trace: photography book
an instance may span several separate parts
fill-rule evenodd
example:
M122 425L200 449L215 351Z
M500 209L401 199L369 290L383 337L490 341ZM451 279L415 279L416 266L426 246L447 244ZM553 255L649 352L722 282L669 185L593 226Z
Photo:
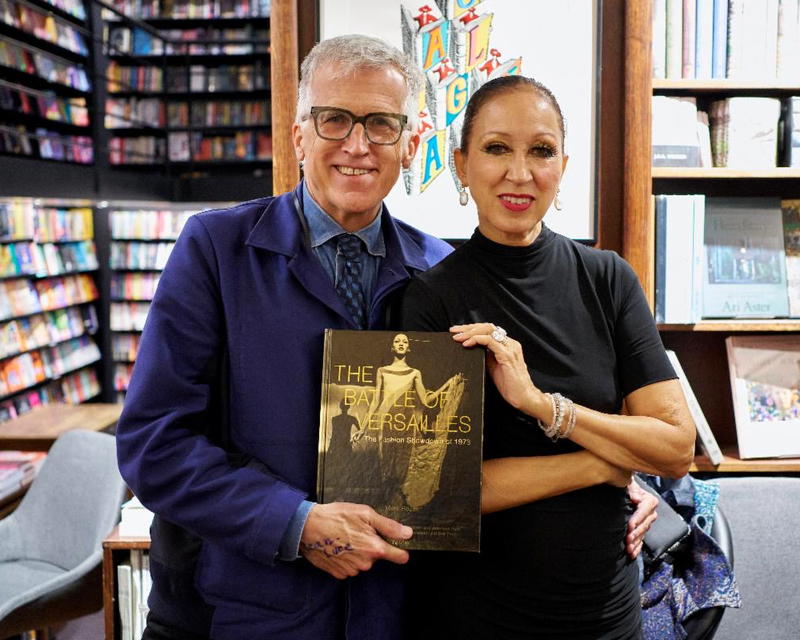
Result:
M368 504L381 513L415 529L410 541L391 541L406 549L479 551L480 534L480 507L485 359L484 348L465 348L445 332L352 331L325 330L319 445L317 500L324 503L343 501Z
M726 339L726 343L739 453L740 458L780 457L784 456L793 457L800 456L800 335L756 335L752 336L731 336Z
M675 352L671 350L665 351L679 379L688 406L696 426L697 438L702 450L706 454L713 465L719 465L723 460L723 454L703 412L685 373Z

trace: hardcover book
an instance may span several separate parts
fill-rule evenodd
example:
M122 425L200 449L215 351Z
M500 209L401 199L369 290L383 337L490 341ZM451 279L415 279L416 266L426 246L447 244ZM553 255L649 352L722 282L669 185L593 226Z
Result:
M726 339L726 344L740 458L780 457L785 456L794 457L800 455L800 335L767 335L763 336L731 336Z
M787 317L789 313L783 233L783 226L780 200L776 198L720 198L708 197L705 203L705 240L706 274L703 289L703 318Z
M412 540L391 542L408 549L479 551L480 534L480 502L483 423L484 349L466 349L443 332L348 331L327 329L325 333L318 466L317 499L324 503L343 501L368 504L382 514L414 528Z
M723 460L723 454L703 412L686 375L675 352L671 350L665 351L679 379L687 403L695 423L698 443L713 465L719 465Z

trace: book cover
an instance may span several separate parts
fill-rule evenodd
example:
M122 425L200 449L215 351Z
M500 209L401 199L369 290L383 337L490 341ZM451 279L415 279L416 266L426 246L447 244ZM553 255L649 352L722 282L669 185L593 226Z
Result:
M800 199L793 200L782 200L781 205L783 220L784 248L785 253L789 316L794 317L800 317Z
M708 197L705 208L705 249L706 271L703 286L703 317L710 318L785 317L789 315L782 217L779 198L724 198Z
M698 117L695 99L670 96L652 96L652 163L654 167L701 167L700 144L698 136Z
M800 335L767 335L763 336L731 336L726 339L726 344L739 452L741 458L800 456Z
M717 441L712 431L675 352L671 350L665 351L678 377L688 406L696 426L697 440L702 450L708 457L712 464L718 465L723 461L723 456Z
M465 349L444 332L407 332L326 330L323 366L317 497L320 502L347 501L371 505L376 511L414 528L414 537L397 545L410 549L479 551L480 536L480 500L483 422L484 349Z

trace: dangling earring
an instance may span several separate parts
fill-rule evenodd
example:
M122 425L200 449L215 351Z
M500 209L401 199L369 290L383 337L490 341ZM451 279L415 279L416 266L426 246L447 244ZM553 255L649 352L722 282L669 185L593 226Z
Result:
M459 202L461 206L466 206L469 201L469 195L464 186L460 184L459 189Z
M559 198L560 190L560 188L559 188L554 199L553 204L554 208L558 211L561 211L563 207L561 202Z
M299 163L299 167L301 171L302 169L303 171L305 162L304 160L300 160Z

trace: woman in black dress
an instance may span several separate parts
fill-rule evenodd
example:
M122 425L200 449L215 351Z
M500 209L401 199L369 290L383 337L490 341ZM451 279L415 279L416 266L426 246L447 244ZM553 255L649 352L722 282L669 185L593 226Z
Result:
M472 238L437 266L411 281L403 305L403 327L409 330L448 330L466 347L485 346L494 387L487 392L485 410L483 512L481 554L418 555L414 594L423 624L418 635L431 638L500 640L508 638L635 639L641 635L637 566L625 552L626 521L632 509L624 487L632 469L671 477L686 474L693 456L696 432L635 273L617 254L584 246L548 229L542 220L555 199L565 166L563 116L550 90L530 79L516 75L489 81L474 94L466 110L461 145L455 156L458 176L477 204L479 225Z

